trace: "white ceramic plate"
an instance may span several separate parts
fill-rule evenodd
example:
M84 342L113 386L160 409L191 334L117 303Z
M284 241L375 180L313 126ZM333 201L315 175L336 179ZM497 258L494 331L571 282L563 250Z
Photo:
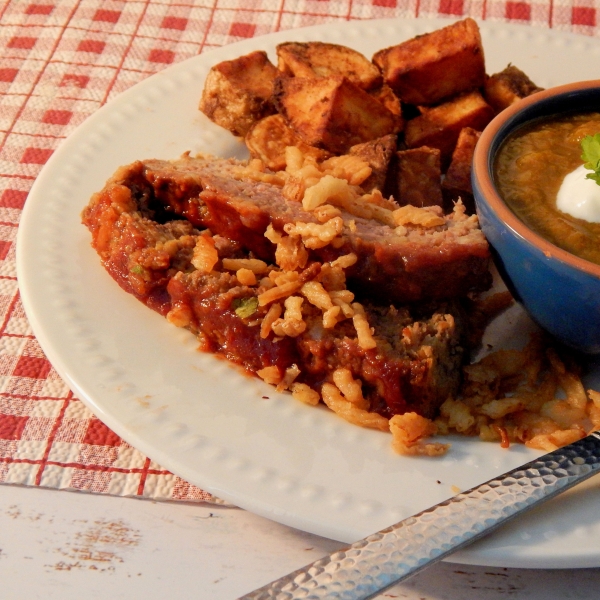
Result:
M450 23L446 20L409 19L332 24L274 34L225 47L177 64L134 87L97 112L61 145L40 174L29 196L19 229L17 262L21 295L35 334L57 371L97 416L132 445L185 479L239 506L294 527L349 543L432 505L531 459L536 454L519 446L504 451L496 445L465 439L454 440L451 452L442 459L409 459L392 453L389 435L349 425L327 410L304 406L210 355L197 352L195 340L123 292L105 272L90 245L90 234L80 223L80 210L119 165L146 158L174 158L184 151L207 151L220 156L244 156L244 149L233 137L208 121L196 108L205 77L212 64L262 48L272 55L277 42L323 40L354 46L369 57L377 50ZM564 567L600 565L600 484L593 480L584 487L557 500L453 557L454 561L497 566ZM542 87L596 77L600 55L600 40L551 31L486 22L481 24L488 73L498 72L512 61ZM495 343L510 344L529 321L517 307L504 317L490 334Z

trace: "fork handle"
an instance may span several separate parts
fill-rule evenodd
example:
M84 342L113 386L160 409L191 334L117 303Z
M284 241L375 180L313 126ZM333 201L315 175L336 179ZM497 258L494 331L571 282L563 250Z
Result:
M479 538L528 509L555 496L592 476L600 470L600 433L592 433L583 439L545 455L511 471L458 495L314 562L244 596L238 600L366 600L400 582Z

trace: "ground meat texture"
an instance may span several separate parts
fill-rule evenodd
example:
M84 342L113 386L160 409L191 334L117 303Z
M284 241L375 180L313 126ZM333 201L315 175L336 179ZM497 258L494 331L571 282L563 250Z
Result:
M245 320L239 317L232 306L235 298L248 298L257 293L255 289L239 285L235 276L227 273L201 275L197 273L179 274L170 281L168 290L174 306L189 307L193 316L188 327L203 340L203 349L217 353L253 372L268 366L277 366L281 373L296 364L301 370L296 382L306 383L318 391L324 382L330 382L333 371L339 368L348 368L354 378L362 382L363 394L370 402L372 411L388 417L411 410L431 419L448 396L456 393L464 351L461 343L462 324L459 305L444 305L432 308L430 313L419 316L407 308L399 311L392 307L365 306L366 315L374 330L377 347L369 350L359 347L351 320L342 322L332 329L323 329L321 311L311 306L304 318L308 325L306 331L297 337L276 338L272 332L267 338L261 338L259 320L267 310L262 308Z
M366 302L364 308L377 345L368 351L360 347L351 319L328 329L323 328L321 310L306 302L304 314L307 329L297 337L276 337L273 332L262 338L260 324L269 307L258 307L254 313L242 317L236 311L236 300L258 297L259 288L240 284L234 272L220 271L218 265L208 274L196 270L191 261L198 237L209 234L187 221L165 213L144 175L144 164L137 164L118 170L102 191L94 195L81 215L92 236L92 243L107 270L121 287L147 305L197 335L204 350L216 353L254 373L266 366L277 366L281 373L295 365L300 369L297 382L306 383L318 391L324 382L331 382L333 371L341 367L349 369L353 377L361 382L363 394L370 402L370 410L387 417L410 411L432 418L443 401L457 390L463 356L463 323L459 301L436 301L398 308ZM248 257L248 253L226 238L212 235L221 256ZM300 281L310 280L319 274L320 262L311 261L300 275Z
M350 287L357 295L374 298L384 302L404 303L460 296L490 288L491 280L489 270L490 254L487 242L476 222L456 213L446 216L445 226L441 229L413 231L404 236L397 235L393 229L378 222L344 213L344 219L355 221L356 231L344 231L344 243L334 248L330 245L311 252L315 260L329 261L349 252L357 253L358 261L347 273ZM208 227L212 231L236 241L259 257L272 261L274 247L263 235L269 223L278 231L287 223L301 222L317 222L312 214L303 210L300 203L287 201L278 186L238 176L241 163L224 159L184 157L175 161L149 160L131 167L137 172L141 168L146 181L153 189L155 203L168 211L186 218L196 226Z
M363 395L370 401L371 410L387 417L413 411L432 419L447 397L456 393L458 388L460 368L465 355L461 341L464 328L460 303L449 303L431 307L425 312L411 308L378 307L370 304L364 305L367 318L373 329L377 347L366 351L357 344L351 322L339 323L334 330L324 331L316 318L304 335L296 340L303 365L302 380L318 390L322 382L330 381L332 372L338 368L349 368L354 378L362 382Z
M186 220L175 220L162 224L148 218L150 211L143 207L142 195L133 195L132 188L121 184L121 172L117 172L110 184L101 192L94 195L82 215L82 220L92 233L92 245L99 254L106 269L122 288L161 314L166 315L172 305L166 289L168 282L176 273L189 269L192 251L198 231ZM128 178L132 172L127 169L126 173Z
M173 305L179 308L189 308L191 315L188 329L200 336L203 350L219 354L253 373L267 366L277 366L281 372L299 362L296 346L293 338L286 337L276 340L272 334L266 339L261 337L259 319L264 316L266 310L259 310L248 319L241 318L235 311L234 300L240 298L246 299L255 295L257 290L244 286L240 286L235 275L227 273L218 273L207 275L194 272L190 274L179 273L169 281L168 289Z

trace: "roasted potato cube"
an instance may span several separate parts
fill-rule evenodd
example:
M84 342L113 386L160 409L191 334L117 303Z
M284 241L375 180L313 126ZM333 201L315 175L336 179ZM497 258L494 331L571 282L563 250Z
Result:
M482 86L485 79L485 65L484 54L478 24L472 19L468 18L427 34L421 35L395 46L377 52L373 57L373 61L381 70L385 81L402 101L409 104L422 105L435 104L444 99Z
M275 112L271 99L275 79L278 73L276 68L269 60L266 53L262 51L256 51L249 54L230 61L224 61L212 67L207 77L200 103L199 109L214 122L238 136L244 136L255 122Z
M306 43L292 42L279 44L276 49L278 58L278 67L283 73L297 77L311 78L318 77L344 76L362 89L369 90L381 85L382 79L380 72L365 56L353 49L340 45L315 41Z
M398 131L397 117L369 94L342 76L333 76L328 78L281 77L276 81L274 99L279 113L283 115L288 125L309 145L325 149L335 154L344 154L354 145L381 137Z
M400 101L388 85L384 85L379 88L370 91L369 93L387 108L390 112L398 117L400 129L402 128L402 106Z
M504 70L500 72L487 77L483 87L485 100L498 112L503 110L515 102L536 92L542 90L536 84L532 82L526 74L516 67L509 64Z
M359 157L367 163L372 169L371 175L359 186L367 193L371 192L375 189L384 190L390 164L397 148L397 136L394 134L390 134L381 138L353 146L349 149L349 154Z
M461 130L465 127L470 127L481 132L495 114L491 106L485 102L482 96L477 90L454 98L449 101L432 108L422 108L422 114L406 123L404 134L406 143L408 148L415 148L424 145L440 149L441 153L442 168L444 171L450 160Z
M397 152L398 164L398 185L396 201L402 206L410 204L418 207L442 205L440 150L423 146L415 149L402 150Z
M299 147L305 155L313 156L318 162L328 158L332 155L324 150L309 146L302 141L286 123L282 115L276 114L264 118L252 126L245 139L245 143L249 150L251 157L261 159L266 167L274 171L286 169L285 151L286 147L291 146Z
M450 210L453 203L460 198L470 214L475 210L471 178L471 169L474 150L481 133L471 128L467 127L461 130L451 161L442 183L442 191L444 199L444 205L446 209Z

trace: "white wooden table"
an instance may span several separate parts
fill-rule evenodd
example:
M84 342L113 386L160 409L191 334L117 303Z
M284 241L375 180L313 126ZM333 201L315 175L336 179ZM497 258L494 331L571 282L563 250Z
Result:
M230 600L342 546L342 544L292 529L239 509L203 504L161 503L143 500L8 486L0 488L0 596L2 600L56 599L65 600L127 599ZM379 597L414 600L491 600L502 598L537 600L572 599L597 599L600 595L600 569L548 570L529 570L466 566L446 562L437 564Z

